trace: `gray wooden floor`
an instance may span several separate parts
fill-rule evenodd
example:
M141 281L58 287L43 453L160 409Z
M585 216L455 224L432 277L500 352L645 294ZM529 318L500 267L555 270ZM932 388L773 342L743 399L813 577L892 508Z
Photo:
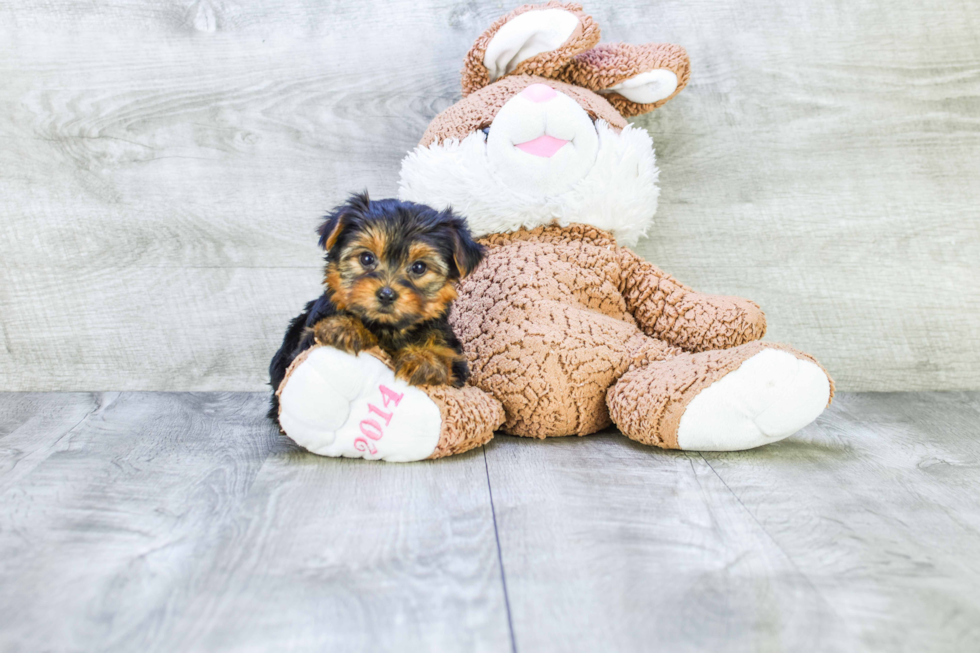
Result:
M616 434L538 442L500 436L484 449L438 462L397 465L317 458L296 449L262 417L266 399L262 393L0 394L0 651L510 651L980 651L980 393L843 394L817 423L787 442L740 454L674 453L644 448Z

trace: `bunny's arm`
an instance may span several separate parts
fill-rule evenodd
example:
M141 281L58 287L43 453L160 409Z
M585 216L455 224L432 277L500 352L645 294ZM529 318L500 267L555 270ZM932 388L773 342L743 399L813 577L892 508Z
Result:
M646 334L691 352L730 348L761 338L766 330L765 316L758 305L746 299L701 293L684 286L669 275L625 248L620 248L623 275L620 282L620 289L628 308Z

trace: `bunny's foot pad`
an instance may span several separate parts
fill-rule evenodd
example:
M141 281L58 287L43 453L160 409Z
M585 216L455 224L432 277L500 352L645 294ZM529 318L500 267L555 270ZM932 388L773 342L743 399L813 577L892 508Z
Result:
M432 456L439 442L442 424L440 408L421 388L414 387L395 377L393 371L374 355L364 352L356 356L328 347L314 347L302 353L293 363L279 389L280 410L279 419L283 431L300 446L318 455L404 462L421 460Z
M475 387L428 386L416 387L396 378L379 349L354 355L329 347L318 346L301 353L290 367L278 391L280 406L279 421L284 433L298 444L313 453L333 457L352 457L393 462L407 462L461 453L488 442L504 420L504 410L497 400Z

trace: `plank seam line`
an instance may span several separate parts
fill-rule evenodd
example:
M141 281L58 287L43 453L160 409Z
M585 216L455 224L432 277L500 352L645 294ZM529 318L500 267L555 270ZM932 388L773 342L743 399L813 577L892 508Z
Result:
M95 395L95 406L73 425L54 441L45 446L18 460L14 464L8 471L3 483L0 483L0 494L6 492L29 475L54 452L62 441L74 433L79 426L104 407L105 393L99 392L97 393L85 393ZM33 460L34 464L25 470L24 465ZM17 473L19 467L21 473Z
M827 606L831 613L840 618L841 616L837 611L834 605L826 599L820 590L815 586L811 580L798 566L795 561L775 539L771 534L748 508L701 452L697 452L712 472L724 486L745 512L786 559L794 569L823 603Z
M507 584L497 523L491 483L485 445L482 447L485 466L488 490L498 559L498 563L500 567L503 592L512 653L517 653L516 640L513 625Z

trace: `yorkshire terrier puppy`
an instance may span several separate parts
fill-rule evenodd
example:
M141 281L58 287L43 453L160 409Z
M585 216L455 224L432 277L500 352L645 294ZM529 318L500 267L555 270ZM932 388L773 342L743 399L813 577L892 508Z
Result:
M470 374L460 344L449 325L447 316L452 302L456 297L455 282L472 271L483 258L483 248L473 240L464 220L448 210L440 212L424 205L390 199L371 201L366 193L351 196L347 202L332 210L319 229L319 245L326 251L323 296L307 304L303 313L290 322L282 344L270 365L270 381L274 394L292 361L303 351L317 344L330 346L354 354L377 345L391 357L396 376L413 385L464 384ZM278 398L273 394L270 418L278 418Z

